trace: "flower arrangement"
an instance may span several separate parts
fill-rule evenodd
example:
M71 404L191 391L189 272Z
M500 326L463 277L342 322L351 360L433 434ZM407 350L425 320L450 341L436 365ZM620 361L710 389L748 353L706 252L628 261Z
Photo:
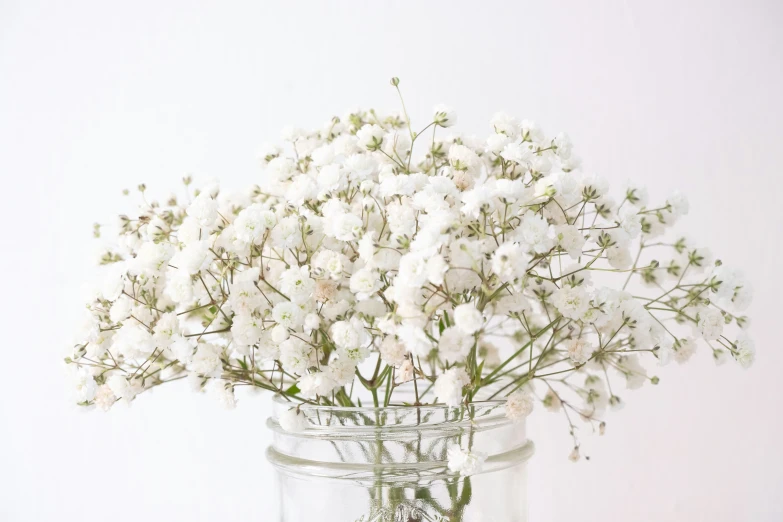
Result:
M79 404L108 411L117 401L131 402L142 392L168 382L187 378L198 391L209 387L226 406L234 407L236 387L262 388L292 401L292 407L279 421L285 430L305 430L308 421L295 404L366 406L441 404L456 406L487 399L505 399L508 418L525 418L538 399L546 409L564 414L574 437L573 460L581 456L574 423L580 419L604 431L603 411L623 406L619 389L658 383L642 360L685 363L701 344L720 363L731 357L745 368L754 361L754 345L745 333L749 320L742 314L752 298L749 283L697 245L669 232L678 219L689 211L685 197L676 193L660 204L649 204L646 189L631 183L613 200L603 177L582 171L567 134L549 137L533 122L498 113L485 140L450 133L458 118L449 107L437 106L428 124L416 132L402 102L402 115L382 115L373 110L352 112L313 132L290 128L284 132L287 150L272 146L262 152L265 184L237 194L222 193L215 184L195 191L186 177L184 200L148 201L146 187L139 186L144 201L137 216L120 216L102 261L106 277L87 309L88 319L68 363L74 366ZM466 475L474 473L483 458L457 446L449 448L449 468ZM108 227L95 225L95 236L106 236Z

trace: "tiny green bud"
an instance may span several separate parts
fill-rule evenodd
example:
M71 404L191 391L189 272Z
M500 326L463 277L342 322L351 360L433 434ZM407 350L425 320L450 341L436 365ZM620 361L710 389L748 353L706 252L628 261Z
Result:
M392 86L396 87L399 85L400 81L398 77L393 77L390 82Z
M651 383L651 384L655 385L659 384L660 380L659 377L655 376L654 376L650 379Z

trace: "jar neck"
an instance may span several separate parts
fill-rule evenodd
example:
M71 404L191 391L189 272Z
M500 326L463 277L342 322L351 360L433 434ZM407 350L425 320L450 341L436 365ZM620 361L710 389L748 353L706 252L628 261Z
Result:
M455 444L464 450L487 456L482 472L486 473L517 465L528 459L533 454L533 443L527 440L524 421L516 422L506 419L503 401L479 403L457 408L437 406L372 408L345 408L304 405L299 408L309 423L306 430L296 433L286 431L279 425L279 416L296 405L276 398L275 413L267 422L274 435L273 443L267 451L267 457L280 473L337 480L345 479L362 482L415 482L424 479L433 480L454 476L448 469L448 448Z

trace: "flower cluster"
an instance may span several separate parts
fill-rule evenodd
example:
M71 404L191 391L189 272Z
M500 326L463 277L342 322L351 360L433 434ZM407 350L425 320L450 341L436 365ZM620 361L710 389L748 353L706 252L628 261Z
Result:
M603 411L621 405L620 382L632 389L657 380L643 363L644 356L661 364L686 362L697 349L708 350L719 363L730 357L746 368L754 359L754 344L745 334L751 287L738 271L726 267L705 249L670 232L671 226L689 211L686 198L676 193L660 204L649 204L646 189L631 183L614 198L605 179L582 169L567 135L547 136L536 123L497 113L485 139L450 133L458 118L451 108L438 106L424 129L415 133L407 114L383 116L374 111L358 111L333 119L318 131L285 130L286 148L267 146L261 154L264 183L240 193L226 193L215 185L193 190L190 178L185 180L186 197L161 203L145 200L137 215L120 217L104 257L105 280L87 308L87 320L69 362L75 366L77 402L106 410L162 383L188 378L197 390L209 387L226 406L234 406L236 386L260 387L299 402L342 406L440 403L455 406L473 401L508 397L507 415L515 420L529 414L536 399L547 409L564 413L572 429L578 418L603 429ZM481 459L453 450L456 469L469 474ZM304 429L303 418L294 409L285 424L294 430Z

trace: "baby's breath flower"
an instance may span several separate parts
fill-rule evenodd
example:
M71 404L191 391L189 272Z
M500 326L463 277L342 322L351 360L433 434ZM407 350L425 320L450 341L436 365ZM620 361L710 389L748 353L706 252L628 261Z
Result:
M167 195L164 204L154 202L151 189L141 184L142 204L136 213L121 216L114 225L92 227L106 244L99 259L105 272L66 361L74 367L75 402L105 410L166 382L186 378L198 390L208 389L227 407L235 407L234 386L263 388L298 402L322 405L365 406L369 395L380 405L441 404L456 408L478 400L505 400L505 415L514 420L526 417L534 407L536 383L544 387L543 404L550 411L568 410L569 419L580 418L600 433L605 425L599 416L624 404L616 392L660 381L648 373L649 362L689 361L699 346L708 347L716 362L734 359L741 367L752 365L756 347L747 335L753 284L741 272L718 261L708 250L672 232L672 226L690 211L687 199L676 191L661 203L650 203L646 189L633 182L612 196L606 179L595 173L584 174L567 134L548 135L535 122L497 113L484 138L453 133L458 116L450 107L436 106L429 120L414 128L405 110L399 115L357 109L311 132L292 127L284 132L285 147L265 146L260 152L263 183L238 192L220 191L216 182L195 190L190 176L183 181L184 195ZM449 469L466 476L479 471L483 458L471 448L449 448ZM277 419L285 431L307 429L306 417L295 405ZM580 459L580 443L575 437L572 460Z

